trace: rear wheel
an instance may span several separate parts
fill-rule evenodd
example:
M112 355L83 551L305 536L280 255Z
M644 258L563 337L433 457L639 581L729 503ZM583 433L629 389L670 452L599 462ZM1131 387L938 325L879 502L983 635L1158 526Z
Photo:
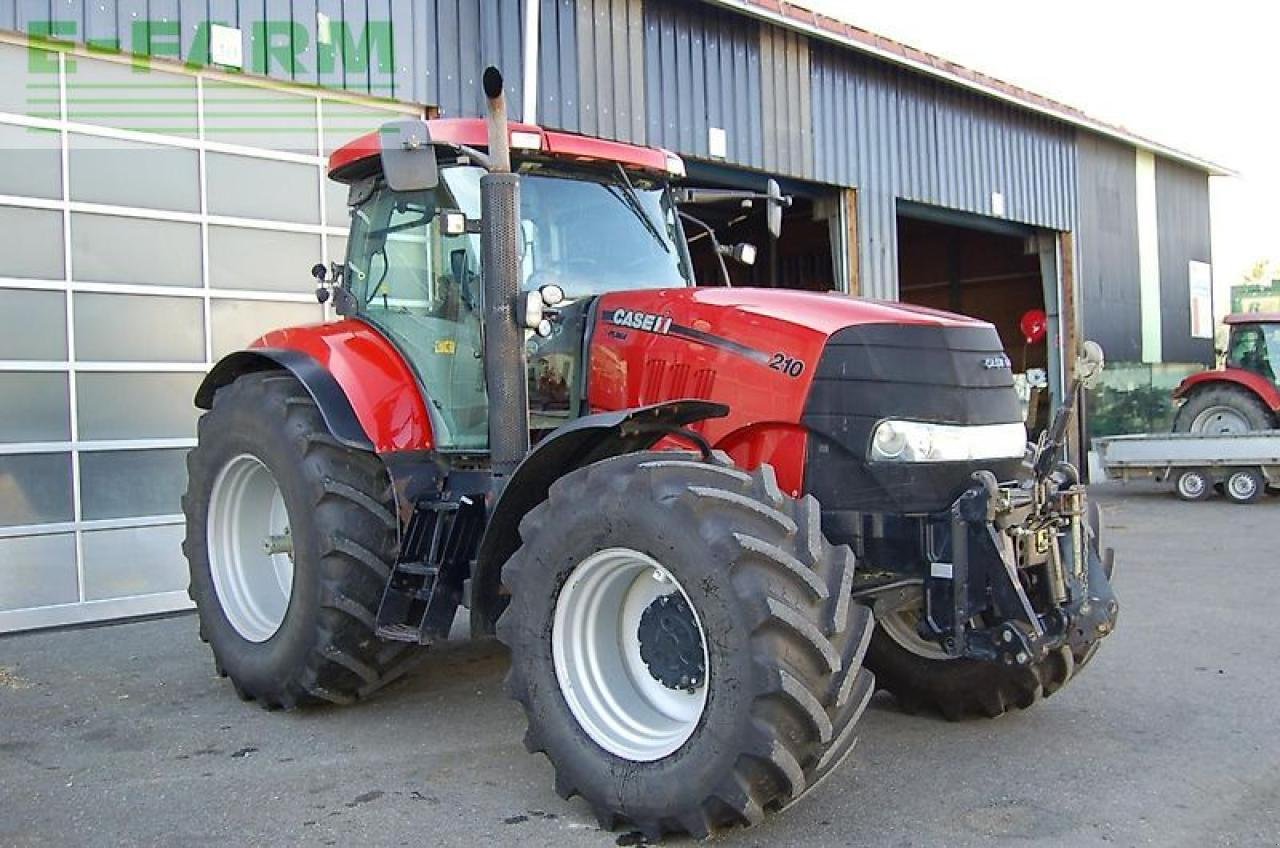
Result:
M410 645L383 643L374 636L375 614L396 551L396 523L388 475L376 455L344 446L331 437L310 395L293 377L280 371L245 375L217 392L212 409L199 420L198 445L188 456L189 484L183 500L187 531L183 546L191 572L190 594L198 609L201 637L210 644L219 673L230 677L240 697L273 709L322 702L348 702L376 690L404 672L416 652Z
M1213 491L1213 485L1211 477L1205 472L1199 469L1190 469L1181 472L1177 477L1175 483L1176 494L1182 499L1189 501L1199 501L1208 498Z
M1237 469L1229 474L1223 485L1223 494L1230 501L1237 504L1250 504L1259 500L1263 494L1266 486L1264 478L1257 469Z
M603 461L566 475L521 523L522 546L503 569L512 600L498 624L498 636L513 650L508 689L528 717L527 748L547 755L556 771L556 790L564 797L582 795L606 829L628 823L650 838L683 831L701 837L721 827L758 823L767 812L793 803L840 763L853 746L855 724L871 694L874 680L860 663L873 626L867 609L850 602L853 553L828 543L820 530L820 510L814 498L792 499L781 492L767 466L748 475L720 456L713 464L675 453L641 453Z
M1178 410L1174 423L1173 431L1206 434L1232 434L1269 429L1274 425L1272 413L1257 396L1246 390L1233 385L1218 384L1206 387L1194 392Z

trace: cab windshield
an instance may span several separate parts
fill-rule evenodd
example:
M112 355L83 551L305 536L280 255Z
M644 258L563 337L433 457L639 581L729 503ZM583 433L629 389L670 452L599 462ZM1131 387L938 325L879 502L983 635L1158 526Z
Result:
M521 207L522 273L526 290L550 283L560 285L571 299L619 290L682 287L691 284L692 276L671 197L665 186L631 175L621 170L584 169L530 162L521 166ZM480 180L485 172L476 166L442 168L441 179L468 218L480 218Z
M1277 382L1280 366L1280 324L1238 324L1233 327L1228 350L1227 365L1240 368L1260 375L1273 382Z

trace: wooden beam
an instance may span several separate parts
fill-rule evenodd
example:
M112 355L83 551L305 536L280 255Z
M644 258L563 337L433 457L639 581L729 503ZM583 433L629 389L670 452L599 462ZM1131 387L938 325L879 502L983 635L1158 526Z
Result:
M845 230L845 251L847 270L847 293L851 296L861 295L860 274L860 259L858 221L858 198L856 189L843 189L841 200L844 212Z

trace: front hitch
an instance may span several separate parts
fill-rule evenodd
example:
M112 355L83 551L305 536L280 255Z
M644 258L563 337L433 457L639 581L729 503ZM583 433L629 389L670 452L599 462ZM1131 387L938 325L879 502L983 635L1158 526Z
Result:
M949 511L951 563L935 562L925 583L925 615L920 623L921 635L938 642L949 655L1022 667L1039 662L1064 645L1079 653L1114 629L1118 608L1106 568L1088 525L1085 489L1067 468L1063 472L1021 487L1000 487L987 471L974 474L974 483L959 496Z

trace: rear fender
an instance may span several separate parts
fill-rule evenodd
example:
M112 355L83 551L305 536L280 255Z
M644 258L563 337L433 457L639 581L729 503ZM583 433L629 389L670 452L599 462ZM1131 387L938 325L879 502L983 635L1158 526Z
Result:
M702 420L727 416L729 409L726 405L700 400L678 400L655 405L584 416L557 429L543 439L518 466L493 507L479 548L470 591L472 635L491 634L504 605L501 595L501 567L520 545L518 527L523 516L546 499L550 487L556 480L574 470L610 457L649 449L670 435L672 431Z
M196 393L196 406L209 409L215 391L245 373L266 368L285 368L295 375L312 395L333 435L344 443L382 454L403 451L426 451L434 448L434 432L418 379L398 350L378 330L361 320L349 319L334 323L276 330L255 341L248 350L231 354L217 364Z
M232 353L220 360L206 376L198 388L194 401L196 407L207 410L212 407L214 396L218 390L245 374L268 370L286 369L301 383L315 402L330 433L345 446L373 452L374 446L356 415L346 394L331 374L309 355L291 350L261 348Z
M1199 388L1219 383L1228 383L1240 386L1255 395L1273 412L1280 412L1280 390L1268 380L1260 375L1238 368L1228 368L1224 370L1205 371L1190 376L1183 380L1172 394L1175 399L1183 399Z

